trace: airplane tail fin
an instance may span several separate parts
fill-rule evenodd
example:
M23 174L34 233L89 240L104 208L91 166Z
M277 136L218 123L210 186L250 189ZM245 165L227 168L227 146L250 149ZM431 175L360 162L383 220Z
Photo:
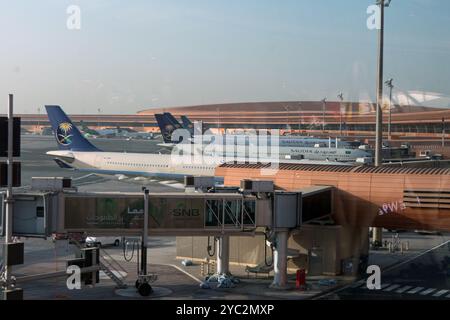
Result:
M161 134L163 138L164 143L173 143L172 140L172 134L177 128L166 118L164 114L155 114L155 117L161 132Z
M50 105L45 106L58 146L60 150L87 151L89 152L94 151L101 151L93 145L82 135L78 129L64 112L60 106Z
M180 129L184 127L178 122L178 121L171 113L167 112L165 112L164 115L171 125L172 124L175 128L176 129Z
M167 113L161 114L155 114L156 119L165 143L179 143L183 141L182 137L179 141L174 141L172 138L174 131L179 129L183 129L185 130L181 124L176 120L171 113L165 112ZM189 133L190 135L190 131L188 129Z
M194 126L192 122L190 121L188 117L183 115L181 117L183 128L189 131L192 137L194 134Z

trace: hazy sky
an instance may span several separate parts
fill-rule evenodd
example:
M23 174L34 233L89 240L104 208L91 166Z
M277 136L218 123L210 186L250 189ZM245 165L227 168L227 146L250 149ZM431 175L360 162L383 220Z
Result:
M7 92L15 93L16 112L35 113L46 104L60 104L70 113L97 113L100 107L102 113L132 113L146 108L214 103L254 101L318 100L325 96L334 101L338 92L343 91L346 100L373 100L375 91L377 31L368 30L366 9L376 0L202 0L132 0L128 1L112 0L20 0L10 1L0 0L0 106L6 110ZM385 78L394 77L397 88L403 91L425 91L450 96L450 0L394 0L386 12ZM81 10L81 30L68 30L66 23L69 15L66 11L69 5L78 5Z

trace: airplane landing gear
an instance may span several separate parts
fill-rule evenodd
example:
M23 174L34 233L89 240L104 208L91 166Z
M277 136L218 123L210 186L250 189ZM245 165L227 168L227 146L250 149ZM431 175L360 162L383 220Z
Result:
M140 275L138 279L136 281L135 286L138 291L140 295L145 297L150 295L153 291L152 287L149 283L156 281L157 277L156 275L152 274L148 275Z
M142 237L141 252L141 262L140 267L138 271L138 278L135 283L135 286L139 294L144 297L149 296L153 291L150 283L157 280L157 275L155 274L147 273L147 253L148 231L148 206L149 190L143 187L144 195L144 220ZM139 265L139 259L138 261L138 267Z

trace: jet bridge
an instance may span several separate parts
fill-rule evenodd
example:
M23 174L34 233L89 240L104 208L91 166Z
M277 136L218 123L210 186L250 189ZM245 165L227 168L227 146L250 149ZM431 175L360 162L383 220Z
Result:
M225 233L235 234L252 233L256 227L256 216L266 214L267 206L261 205L255 196L239 194L219 193L149 193L149 235L219 235ZM142 194L136 193L62 193L58 214L56 232L84 232L95 235L140 235L143 227L144 201Z
M226 234L252 236L256 231L265 228L273 230L284 228L290 229L299 228L302 224L332 214L332 186L318 186L301 189L296 192L275 191L273 181L242 180L241 187L230 188L216 187L203 192L196 191L183 193L148 193L148 231L150 235L169 235L178 236L185 235L214 236ZM13 235L27 237L48 237L55 233L69 233L84 232L90 235L107 236L119 236L140 235L143 229L144 203L144 193L103 192L87 193L78 192L73 188L66 188L23 191L14 193ZM0 207L0 236L3 232L4 200ZM0 202L4 197L4 193L0 193Z
M150 236L167 235L178 236L214 236L217 240L217 251L218 271L225 274L229 272L229 236L254 236L257 232L269 234L275 248L275 275L274 286L284 286L286 282L286 259L287 241L290 230L300 227L303 223L331 213L332 187L317 187L293 192L275 191L272 181L243 180L240 188L200 187L185 193L151 193L147 191L142 193L81 193L72 188L54 188L53 183L51 188L43 188L49 191L32 190L14 194L14 203L13 236L48 237L55 233L81 233L100 236L140 236L146 234ZM5 211L3 207L0 216L0 232L4 231L3 218Z
M90 235L107 236L126 236L141 235L143 226L144 206L144 198L142 193L81 193L70 191L58 192L26 192L14 195L15 203L15 210L13 228L13 236L36 237L48 237L55 233L71 233L84 232ZM239 193L194 193L149 193L149 218L148 229L149 235L220 235L226 233L239 235L246 234L252 235L257 226L256 222L265 220L257 217L270 215L271 208L267 200L259 200L256 196ZM0 217L0 225L3 231L2 220L3 213Z

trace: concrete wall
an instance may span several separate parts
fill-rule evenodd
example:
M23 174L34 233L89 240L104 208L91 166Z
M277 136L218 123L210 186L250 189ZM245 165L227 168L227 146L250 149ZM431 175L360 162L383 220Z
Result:
M307 270L309 275L316 275L323 274L334 275L341 274L342 268L342 261L354 258L356 262L361 257L367 256L369 247L368 238L368 232L367 228L358 228L346 226L321 226L305 225L301 229L293 231L288 241L288 245L289 251L297 251L300 253L297 257L289 259L288 266L289 270L296 270L302 268ZM264 236L260 235L253 237L230 237L230 263L244 266L248 265L253 266L259 264L264 263L264 257L265 241ZM207 250L208 237L177 237L177 258L187 258L197 260L202 260L208 257ZM267 247L268 261L271 257L271 249ZM210 260L216 260L213 256Z
M264 253L265 241L264 236L257 236L253 237L230 237L230 264L249 265L253 266L264 261ZM177 258L185 258L202 260L208 257L208 251L207 253L208 237L176 237L177 251ZM268 259L271 258L271 251L269 247L267 249ZM210 244L214 245L212 236L210 239ZM215 261L215 256L209 258Z

